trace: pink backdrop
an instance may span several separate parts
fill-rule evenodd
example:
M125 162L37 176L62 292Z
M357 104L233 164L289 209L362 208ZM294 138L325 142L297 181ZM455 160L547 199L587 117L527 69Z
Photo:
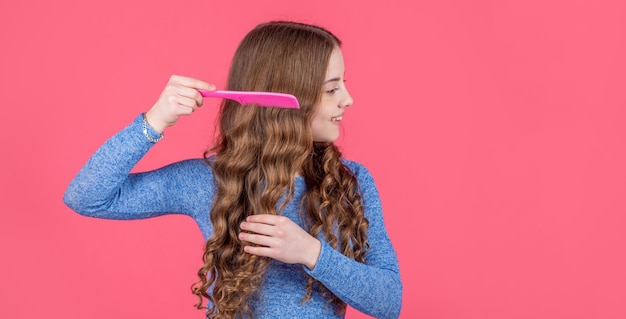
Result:
M61 203L65 187L99 144L153 104L171 73L199 77L223 86L230 58L242 36L257 23L275 19L292 19L326 26L344 40L348 84L356 103L345 116L344 155L368 165L377 181L383 202L388 230L398 252L404 286L402 318L626 318L626 164L626 1L556 1L534 0L502 1L336 1L121 1L1 1L0 6L0 92L2 115L0 134L2 148L0 221L0 318L203 318L189 290L201 261L202 238L192 219L176 216L129 222L95 220L74 214ZM212 136L216 101L210 101L205 108L180 122L137 168L150 169L181 159L200 156ZM348 318L366 318L352 309Z

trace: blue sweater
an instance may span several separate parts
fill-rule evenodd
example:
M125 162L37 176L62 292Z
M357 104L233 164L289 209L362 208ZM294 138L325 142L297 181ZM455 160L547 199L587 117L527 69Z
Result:
M148 218L168 214L184 214L194 218L206 240L214 232L208 215L216 189L213 182L213 171L203 159L193 159L177 162L153 171L140 173L129 172L153 145L142 133L142 117L138 116L132 123L111 138L97 150L71 183L66 191L64 198L65 204L82 215L101 218L126 220ZM319 292L314 292L312 299L302 303L308 276L315 278L350 306L366 314L379 318L397 318L400 312L402 288L397 257L385 229L379 196L372 177L365 167L355 162L343 160L357 177L362 193L362 199L366 217L369 221L368 239L370 247L363 264L350 259L334 249L321 238L322 246L316 266L311 270L301 264L288 264L272 260L259 295L250 303L256 318L343 318L334 313ZM296 177L295 195L282 214L304 228L299 212L300 202L306 187L304 178ZM149 133L156 137L156 133L148 127Z

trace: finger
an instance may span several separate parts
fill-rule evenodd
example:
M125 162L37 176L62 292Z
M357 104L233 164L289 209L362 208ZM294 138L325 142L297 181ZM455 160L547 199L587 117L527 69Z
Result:
M246 231L269 236L273 235L275 227L271 225L262 223L252 222L242 222L240 226L241 226L241 229L246 230Z
M202 106L204 101L204 99L201 93L196 89L188 87L183 86L179 86L179 89L177 93L178 95L189 98L194 99L197 106Z
M256 215L251 215L246 218L247 223L248 222L255 223L261 223L271 225L276 225L282 222L287 217L277 215L263 214L258 214Z
M194 99L199 95L201 96L199 92L196 89L180 85L179 84L176 88L175 93L180 96Z
M240 240L248 242L254 244L267 247L271 247L276 244L276 242L272 237L268 236L249 233L240 232L239 237Z
M171 77L170 81L174 81L174 82L179 84L190 88L207 90L212 91L216 89L214 85L210 83L190 77L180 76L175 75Z
M183 86L177 86L175 92L175 94L181 97L186 98L193 100L195 105L197 106L201 106L203 102L203 98L201 94L195 89ZM192 105L185 104L185 105L190 106Z
M190 100L189 98L185 98L177 96L172 96L169 98L170 110L171 113L177 115L188 115L194 112L197 108L194 100Z
M194 111L197 109L198 105L196 104L196 100L186 97L176 96L174 99L176 105L183 106L189 108L190 108Z
M193 107L182 106L179 106L178 111L177 113L180 115L189 115L196 111L195 110Z
M274 250L272 248L266 247L245 246L244 249L245 252L256 255L266 257L274 258L275 256Z

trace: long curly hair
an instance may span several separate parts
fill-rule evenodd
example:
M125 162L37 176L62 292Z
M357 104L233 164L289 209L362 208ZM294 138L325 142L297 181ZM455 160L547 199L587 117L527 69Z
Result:
M195 307L203 308L203 297L208 299L207 318L230 318L253 315L248 303L261 284L271 259L246 253L238 236L240 223L251 214L280 214L293 198L295 187L294 176L299 174L304 177L307 188L301 203L301 214L309 233L316 237L321 233L330 246L359 262L364 262L365 254L369 248L366 233L369 224L364 214L356 178L341 160L341 154L334 144L313 142L310 123L322 96L322 86L332 51L341 44L338 38L328 31L316 26L293 22L278 21L259 25L244 37L233 58L228 80L228 89L232 90L281 92L296 95L300 104L300 110L267 107L243 106L229 100L222 101L219 117L219 132L215 146L205 152L205 159L212 168L217 191L210 212L214 233L207 241L203 256L204 266L198 271L199 280L191 289L200 298ZM319 282L309 277L301 302L305 302L319 291L340 314L345 311L346 305Z

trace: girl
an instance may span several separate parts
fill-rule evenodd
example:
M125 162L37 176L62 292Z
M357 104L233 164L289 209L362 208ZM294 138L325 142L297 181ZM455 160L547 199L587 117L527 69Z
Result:
M180 116L190 114L203 104L198 89L215 90L214 85L189 77L172 76L155 105L102 145L69 185L64 198L66 204L80 214L108 219L139 219L174 213L188 215L195 219L207 241L198 280L191 290L200 298L197 307L201 308L207 297L207 318L344 318L346 304L373 317L398 318L401 306L401 284L397 259L384 226L379 196L370 173L361 164L343 159L335 144L344 113L353 101L344 84L344 64L339 40L328 31L315 26L292 22L273 22L259 25L242 39L233 59L228 80L228 90L285 92L295 95L300 103L300 110L240 105L230 100L223 100L219 115L219 134L215 146L204 153L204 158L181 161L151 172L129 173L134 166L163 135L164 129L175 124Z

